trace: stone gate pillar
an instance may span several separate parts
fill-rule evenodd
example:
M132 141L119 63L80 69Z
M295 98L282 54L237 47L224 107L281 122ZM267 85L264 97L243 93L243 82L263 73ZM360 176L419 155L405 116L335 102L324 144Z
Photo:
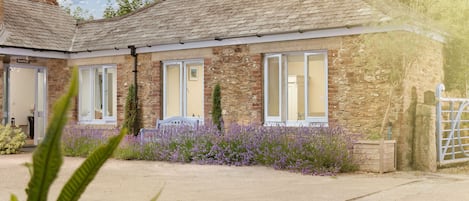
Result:
M418 103L416 108L414 141L413 162L413 167L415 170L435 172L437 169L437 161L436 138L436 115L435 102L432 94L425 94L425 104Z

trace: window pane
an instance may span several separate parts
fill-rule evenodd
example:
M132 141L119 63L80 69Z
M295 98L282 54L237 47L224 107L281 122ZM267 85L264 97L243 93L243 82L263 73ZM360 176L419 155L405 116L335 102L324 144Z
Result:
M325 84L326 79L325 74L325 55L321 54L317 55L308 55L308 75L309 81L308 85L309 89L308 96L308 116L313 117L325 117L326 105L326 88Z
M94 87L94 114L95 118L93 119L102 119L103 117L103 110L102 112L103 104L103 76L102 71L104 71L100 68L98 68L94 69L95 73L94 74L95 78Z
M105 69L106 73L106 78L105 95L105 99L106 103L105 114L106 117L114 117L116 116L117 108L116 104L117 98L116 94L117 88L116 69L114 68L107 68Z
M187 64L186 67L187 80L186 97L187 101L186 105L187 109L187 116L192 117L199 117L203 118L203 98L204 94L203 83L203 64Z
M92 78L91 73L91 69L81 69L79 79L80 77L79 84L79 119L82 120L90 120L93 118L92 113L93 115L92 102L91 96L92 94L92 89L93 89L91 84Z
M177 116L181 116L180 105L181 96L180 93L180 67L179 63L174 65L167 65L166 68L166 83L165 87L166 95L166 116L168 117Z
M268 58L267 66L268 70L268 102L268 116L271 116L276 117L280 116L279 105L280 107L280 98L279 77L279 67L280 69L279 62L279 57L271 57L273 58Z
M305 92L304 83L304 55L288 55L287 59L288 63L288 99L287 97L288 104L287 109L288 107L288 115L287 120L293 121L300 120L305 120L305 97L304 90Z

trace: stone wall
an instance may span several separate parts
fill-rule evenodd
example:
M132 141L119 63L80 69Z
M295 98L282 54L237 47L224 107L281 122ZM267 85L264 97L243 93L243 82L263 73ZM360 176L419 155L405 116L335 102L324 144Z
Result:
M365 66L361 65L354 60L358 55L359 48L357 44L361 42L359 36L349 36L342 38L341 46L336 50L331 50L329 54L330 63L329 68L329 108L331 111L331 118L351 132L361 134L365 137L372 134L378 134L383 120L388 103L395 104L398 100L397 96L392 96L389 102L390 97L391 87L387 79L387 69L368 70Z
M334 56L335 50L329 50L329 58L333 60L332 65L329 65L329 99L330 121L342 125L351 132L360 134L364 137L372 135L387 136L389 122L392 122L392 139L397 140L397 160L399 169L408 169L412 167L413 159L415 112L416 105L423 102L423 94L427 91L434 91L436 84L440 83L443 77L443 60L442 45L429 39L421 39L423 43L419 49L420 55L417 61L410 67L403 82L396 86L390 84L389 75L391 69L382 68L370 69L366 68L355 61L358 51L368 51L359 49L360 38L355 36L343 37L341 46L337 51L337 56ZM409 33L394 33L398 34L413 34Z
M436 85L443 82L444 75L443 68L443 46L441 43L430 40L431 39L420 38L421 42L419 49L421 51L420 56L415 64L410 68L406 78L402 86L402 105L401 109L398 113L399 118L393 124L401 126L392 128L398 131L399 135L395 136L397 140L398 154L398 164L400 169L409 169L415 165L415 161L417 161L414 154L417 140L422 135L426 135L429 133L424 133L416 132L416 109L418 104L424 103L424 92L430 92L435 93ZM435 146L435 144L430 144L426 146Z
M205 60L205 94L204 98L205 104L205 117L210 119L212 106L212 95L214 86L219 83L221 87L221 99L223 119L226 125L234 122L246 124L262 122L263 114L263 80L262 59L261 54L250 54L248 45L239 45L237 46L229 46L213 48L213 57Z
M160 115L160 109L159 105L161 105L160 100L161 85L160 82L160 62L154 62L151 60L152 54L143 54L139 56L138 75L138 81L139 89L138 94L140 106L142 113L142 122L144 127L155 127L157 119Z
M443 75L442 45L429 39L424 39L421 48L421 56L418 60L409 70L404 82L397 86L392 86L388 80L391 69L381 68L371 69L354 60L360 51L368 51L360 48L361 40L359 36L338 37L268 43L217 47L175 51L159 52L139 55L138 69L139 95L142 112L144 127L154 127L156 120L161 118L162 104L162 73L161 61L191 59L204 59L204 114L206 119L211 118L212 94L213 88L217 82L221 84L223 118L227 124L234 122L246 124L253 123L263 123L263 54L301 51L328 50L328 98L329 124L341 126L351 133L362 134L362 138L374 134L383 137L387 132L388 121L392 123L392 139L397 140L398 159L398 169L409 169L412 165L415 116L415 108L417 104L423 101L423 93L427 91L433 91L437 83L441 82ZM90 65L105 63L117 64L118 74L118 125L121 125L124 118L124 107L128 86L133 83L133 56L126 56L86 59L69 61L69 65L73 64ZM399 34L413 34L409 33L395 33Z
M68 67L66 60L52 59L47 59L46 63L47 73L47 83L48 83L47 87L48 97L48 107L49 121L53 111L53 104L63 95L67 92L69 85L72 72L72 68Z

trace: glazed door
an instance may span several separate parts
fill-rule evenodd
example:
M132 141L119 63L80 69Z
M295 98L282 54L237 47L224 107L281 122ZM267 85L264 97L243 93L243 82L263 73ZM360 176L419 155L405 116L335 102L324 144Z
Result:
M47 86L46 88L47 79L46 70L41 68L37 68L39 69L36 69L36 92L34 118L34 144L38 144L44 139L47 122Z

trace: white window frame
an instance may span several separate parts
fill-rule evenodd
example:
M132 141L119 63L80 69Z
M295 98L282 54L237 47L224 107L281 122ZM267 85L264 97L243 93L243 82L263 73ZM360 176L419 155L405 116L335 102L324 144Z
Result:
M266 123L267 122L281 122L283 114L282 115L283 94L282 96L283 91L282 86L282 75L285 73L282 73L282 59L282 54L273 54L271 55L266 55L264 63L265 68L264 69L264 78L265 76L264 82L265 90L264 88L265 106L264 110L265 116ZM279 116L269 116L268 111L268 106L267 108L268 102L268 93L269 87L268 89L269 83L269 79L268 74L269 76L268 60L271 58L278 58L279 62L279 92Z
M82 80L82 70L90 70L90 76L94 79L90 79L90 83L92 90L88 93L91 93L90 98L91 99L90 104L90 108L95 108L95 99L96 101L95 92L95 69L102 69L103 75L102 81L103 83L101 87L102 93L102 109L101 107L102 113L102 119L95 119L94 111L86 118L82 118L80 113L81 111L81 103L78 104L78 120L80 124L117 124L117 113L114 113L114 116L107 116L105 110L107 107L107 92L106 88L108 83L107 80L107 73L104 73L109 69L116 69L116 75L112 78L117 80L117 66L114 64L107 64L105 65L101 65L83 66L79 67L79 80ZM79 88L78 101L82 98L80 98L82 90L82 84L79 84ZM117 90L113 95L117 96ZM117 83L116 81L112 83Z
M320 50L316 51L293 52L265 54L264 61L264 109L265 125L275 125L298 126L309 126L313 125L328 126L328 59L327 50ZM304 71L305 77L304 81L305 105L305 120L291 121L287 120L288 108L288 75L288 61L287 57L291 54L303 54L304 60ZM309 104L309 83L309 67L308 56L312 55L324 55L324 77L325 95L324 100L325 114L321 117L314 117L308 116ZM280 108L279 117L268 116L268 106L269 100L268 87L269 80L268 75L268 58L278 57L280 66L279 71L279 80Z
M202 85L202 89L205 89L204 73L205 69L204 64L204 59L190 59L188 60L175 60L163 61L163 119L166 119L172 117L167 115L167 102L166 98L167 94L166 88L167 78L167 66L172 65L179 65L179 74L180 86L179 92L180 96L179 105L181 116L190 119L200 120L198 122L202 123L204 119L204 116L197 117L193 117L187 114L187 94L185 93L187 89L187 81L188 77L187 66L189 64L202 64L202 72L198 72L199 79L201 79L203 84ZM204 98L205 100L204 94L202 94L202 111L204 111Z

